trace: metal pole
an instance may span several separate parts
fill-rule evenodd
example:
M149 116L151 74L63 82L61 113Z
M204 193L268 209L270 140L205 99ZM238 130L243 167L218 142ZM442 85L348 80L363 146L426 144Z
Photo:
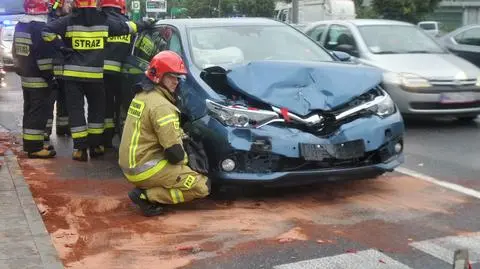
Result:
M292 0L292 22L293 24L297 24L298 23L299 7L299 0Z

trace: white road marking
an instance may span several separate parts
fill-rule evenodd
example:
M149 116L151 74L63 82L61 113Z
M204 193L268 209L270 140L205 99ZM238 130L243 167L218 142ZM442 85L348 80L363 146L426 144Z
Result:
M480 233L474 233L470 235L460 236L451 236L439 238L417 242L410 243L409 245L430 255L437 258L442 260L450 264L454 264L453 263L454 252L458 249L467 249L469 252L469 259L471 264L480 262Z
M480 192L463 186L445 181L439 180L432 177L412 170L403 167L399 167L394 170L396 171L403 174L423 180L442 187L461 193L475 198L480 199Z
M413 269L393 259L374 249L369 249L364 251L360 251L356 253L349 253L316 259L308 260L287 264L278 265L273 267L275 269L378 269Z

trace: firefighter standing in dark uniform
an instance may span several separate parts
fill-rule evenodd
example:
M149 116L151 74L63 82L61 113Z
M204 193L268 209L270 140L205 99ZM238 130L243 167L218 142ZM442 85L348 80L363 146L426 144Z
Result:
M61 52L57 51L55 56L53 59L53 72L56 82L57 89L54 89L50 102L50 106L52 111L47 122L46 139L48 142L52 132L53 120L53 111L56 101L56 120L55 118L56 132L57 136L70 136L70 131L68 121L68 112L67 112L64 82L62 78L63 70L63 56ZM50 0L50 10L48 23L69 14L71 10L71 5L63 0Z
M110 36L107 40L104 67L104 77L106 98L106 102L105 106L106 110L105 120L104 145L107 148L112 148L112 140L115 134L115 126L118 122L119 109L122 96L121 97L122 79L121 72L122 64L127 56L131 47L131 41L132 37L129 33L128 35L118 36ZM100 5L104 13L115 20L124 21L128 21L128 19L125 15L125 0L101 0Z
M104 154L103 139L105 112L105 93L103 79L103 72L105 45L108 36L124 35L140 31L144 28L151 25L151 22L142 22L136 23L129 21L125 22L108 18L105 14L97 10L96 0L75 0L75 8L71 14L49 23L45 27L42 32L42 37L47 41L57 40L57 35L64 36L65 48L61 50L65 52L63 71L63 78L65 82L66 96L71 133L74 144L73 159L79 161L88 161L88 153L92 159ZM85 119L84 108L84 96L88 100L88 125Z
M42 28L46 25L48 9L48 3L43 0L24 0L24 7L26 15L20 19L15 28L13 47L12 51L15 62L15 68L16 72L21 78L21 83L23 91L24 102L23 129L23 148L30 158L50 158L55 156L56 154L52 147L44 147L44 134L48 116L48 99L51 93L52 73L52 58L55 52L50 45L45 43L42 38L41 33Z

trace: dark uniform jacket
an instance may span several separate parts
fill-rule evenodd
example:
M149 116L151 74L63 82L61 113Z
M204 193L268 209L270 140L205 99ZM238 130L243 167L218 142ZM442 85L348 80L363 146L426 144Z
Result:
M126 35L118 36L109 36L107 40L105 58L104 65L104 69L105 73L112 74L116 74L120 75L121 73L122 64L128 56L132 46L131 43L133 37L130 33ZM127 22L128 18L124 15L115 10L116 8L108 7L103 9L104 13L113 20Z
M42 38L41 31L45 26L46 22L34 16L26 16L16 25L15 30L12 51L15 62L15 69L17 74L21 77L22 87L34 89L37 88L48 88L48 83L53 77L52 68L53 70L52 61L55 54L55 51L51 44L47 44Z
M64 36L65 50L65 54L63 70L63 80L69 80L99 82L103 82L103 69L105 57L105 47L109 36L125 35L137 32L137 27L135 23L122 21L109 17L93 8L76 9L70 14L49 23L45 26L42 32L43 39L47 41L52 41L57 39L57 35Z

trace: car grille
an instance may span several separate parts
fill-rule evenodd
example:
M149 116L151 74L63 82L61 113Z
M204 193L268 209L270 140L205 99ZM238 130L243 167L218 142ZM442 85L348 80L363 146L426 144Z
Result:
M463 103L456 103L446 104L430 102L413 102L409 105L413 108L411 109L424 110L430 110L451 109L461 109L476 108L480 108L480 101L475 101L477 102Z
M395 156L393 145L398 142L403 143L402 138L396 138L374 151L366 152L364 156L359 158L343 159L342 160L333 158L325 159L322 161L306 161L302 158L290 158L266 152L238 152L228 157L234 159L237 164L235 172L244 173L261 173L284 172L305 171L323 169L330 169L335 168L339 169L344 168L353 168L373 165L388 161L390 159ZM219 170L221 170L219 163Z
M468 86L475 85L477 81L477 79L463 79L459 80L443 79L432 79L429 81L432 85L437 86Z

